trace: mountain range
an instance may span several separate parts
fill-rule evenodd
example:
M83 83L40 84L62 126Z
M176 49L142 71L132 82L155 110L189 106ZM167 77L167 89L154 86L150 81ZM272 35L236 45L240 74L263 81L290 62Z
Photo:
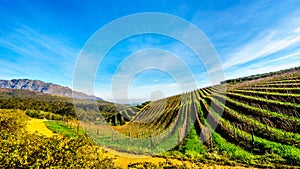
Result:
M43 93L57 95L68 97L78 98L83 99L91 99L102 100L101 98L94 96L85 94L85 93L74 91L68 87L66 87L59 85L51 83L47 83L39 80L21 79L13 79L11 80L0 80L0 88L16 89L29 90L30 90Z

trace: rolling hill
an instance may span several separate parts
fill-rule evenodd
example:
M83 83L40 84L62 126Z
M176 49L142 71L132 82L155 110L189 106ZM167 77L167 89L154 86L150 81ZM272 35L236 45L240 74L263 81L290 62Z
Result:
M118 131L113 135L105 128L97 128L98 132L97 135L91 127L89 134L93 137L101 144L112 147L119 150L140 153L154 153L161 152L161 148L166 144L172 144L177 146L171 152L177 151L184 154L183 157L194 157L198 154L205 159L226 161L225 159L231 160L242 163L254 165L261 167L268 167L272 166L283 168L294 166L300 166L300 74L300 67L288 70L274 73L267 76L258 77L248 80L246 78L235 80L215 86L200 89L159 100L146 105L130 122L125 125L114 128ZM217 159L213 156L216 152L223 159Z

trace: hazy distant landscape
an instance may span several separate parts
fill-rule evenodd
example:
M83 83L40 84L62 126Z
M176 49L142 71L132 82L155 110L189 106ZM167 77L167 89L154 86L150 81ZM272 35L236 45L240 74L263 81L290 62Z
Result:
M300 19L300 4L296 1L273 2L269 1L213 1L175 1L121 1L74 2L38 1L0 1L1 20L0 33L0 168L134 168L138 169L149 168L153 169L180 168L300 168Z

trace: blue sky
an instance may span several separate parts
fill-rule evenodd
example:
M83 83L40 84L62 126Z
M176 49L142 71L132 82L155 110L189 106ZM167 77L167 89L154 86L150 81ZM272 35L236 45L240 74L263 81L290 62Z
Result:
M88 39L100 28L114 20L127 15L143 12L161 12L171 14L183 18L198 27L207 37L215 48L220 58L226 79L267 72L293 67L300 66L300 4L298 0L282 1L203 1L198 0L182 1L125 0L89 1L48 1L26 0L14 1L0 0L0 72L0 79L26 78L35 79L56 83L65 86L72 87L73 74L79 54ZM95 89L94 94L108 100L112 100L111 91L111 84L113 76L119 65L129 56L135 52L145 49L158 48L171 52L177 55L184 61L196 78L196 84L198 88L211 85L205 68L193 53L181 43L160 35L146 34L131 37L122 41L112 48L103 61L97 72L95 79ZM165 72L149 69L139 73L130 81L129 94L131 99L148 100L155 90L162 91L159 97L172 95L182 92L176 83L176 79ZM167 64L172 65L172 60L169 60Z

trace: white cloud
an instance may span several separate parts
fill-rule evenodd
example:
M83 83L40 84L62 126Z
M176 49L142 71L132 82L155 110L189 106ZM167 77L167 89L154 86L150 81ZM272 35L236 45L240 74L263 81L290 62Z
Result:
M13 54L9 55L2 56L1 62L6 61L10 62L1 69L7 69L14 70L14 73L11 73L12 78L21 78L28 77L65 85L71 87L73 70L79 50L75 48L71 47L71 45L65 42L63 38L59 37L53 37L44 34L29 27L25 25L20 25L20 27L16 29L12 29L10 33L6 33L4 38L0 39L0 45L8 50L13 52ZM8 61L10 57L14 57L13 61ZM0 34L1 37L5 35L1 34ZM15 70L14 67L18 67Z
M285 60L296 57L300 58L300 52L293 52L295 53L288 54L284 56L271 60L265 63L271 63L280 61Z
M299 31L300 21L292 18L288 18L278 26L272 29L266 30L261 33L253 38L250 42L246 43L230 53L224 57L225 61L223 65L225 69L234 66L240 65L257 59L262 58L275 53L292 46L300 42L300 33Z
M271 33L264 38L261 36L259 37L247 44L236 52L227 56L224 65L225 68L228 68L232 66L238 65L263 57L267 56L276 52L278 52L288 47L298 43L299 41L300 43L300 33L298 36L288 35L287 35L283 38L281 38L275 37L281 33L274 33L276 34Z

